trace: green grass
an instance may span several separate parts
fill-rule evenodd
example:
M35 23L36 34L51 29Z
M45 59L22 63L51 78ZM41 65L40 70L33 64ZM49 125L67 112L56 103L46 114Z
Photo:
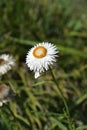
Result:
M37 0L39 1L33 0L14 0L16 1L8 0L0 0L0 54L7 53L13 55L16 60L16 64L15 68L7 73L7 74L0 77L0 83L4 83L9 84L16 94L16 96L7 104L0 108L0 129L3 130L69 130L68 122L67 119L64 105L62 100L60 94L58 94L56 86L52 79L51 75L49 71L43 74L40 78L34 80L34 74L30 71L25 63L25 60L27 52L32 46L40 42L49 42L54 43L57 47L59 51L59 56L55 65L53 69L55 75L59 86L67 102L69 109L71 117L76 127L76 130L87 130L87 100L86 102L87 96L87 72L86 74L87 68L87 17L86 4L87 4L86 0L81 1L75 0L59 0Z

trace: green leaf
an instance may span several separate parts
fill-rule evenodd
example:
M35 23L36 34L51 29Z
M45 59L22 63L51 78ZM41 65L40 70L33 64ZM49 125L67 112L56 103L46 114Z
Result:
M87 99L87 94L85 94L79 98L76 102L76 105L78 105L82 103L83 101Z
M68 130L65 125L64 125L58 120L52 117L51 118L52 124L49 130L53 130L57 125L61 130Z
M78 127L76 130L87 130L87 125L83 125L83 126Z

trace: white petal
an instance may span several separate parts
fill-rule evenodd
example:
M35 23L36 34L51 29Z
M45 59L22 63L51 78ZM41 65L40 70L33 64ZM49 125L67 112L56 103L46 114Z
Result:
M39 72L35 72L35 79L39 77L40 75L40 73Z
M3 59L4 61L4 63L0 64L0 75L2 75L6 73L8 72L6 71L8 71L15 65L15 61L12 56L6 54L2 54L0 57L0 59Z

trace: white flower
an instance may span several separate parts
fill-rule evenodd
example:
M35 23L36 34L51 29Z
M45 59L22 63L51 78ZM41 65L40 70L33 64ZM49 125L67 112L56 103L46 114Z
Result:
M9 100L10 87L4 84L0 84L0 107L4 105L3 104L8 102Z
M1 55L0 56L0 75L2 75L6 73L8 72L6 71L9 71L12 67L13 65L14 67L15 62L12 56L11 56L7 54L3 54Z
M47 42L42 42L44 43L40 43L35 46L29 50L29 51L26 57L26 63L30 69L31 70L33 70L35 74L35 78L37 78L42 74L40 73L44 72L44 70L48 70L50 65L52 65L55 61L56 63L56 58L58 55L57 56L58 51L55 45L52 44Z

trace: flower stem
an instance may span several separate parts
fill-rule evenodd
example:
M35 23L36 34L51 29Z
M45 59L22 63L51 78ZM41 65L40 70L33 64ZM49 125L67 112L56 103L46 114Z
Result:
M69 129L72 130L76 130L75 127L75 126L72 121L70 117L70 114L68 106L66 101L60 88L58 84L54 74L52 68L50 67L51 74L54 82L56 85L58 89L59 94L60 94L64 104L66 111L67 116L67 120L69 124Z

